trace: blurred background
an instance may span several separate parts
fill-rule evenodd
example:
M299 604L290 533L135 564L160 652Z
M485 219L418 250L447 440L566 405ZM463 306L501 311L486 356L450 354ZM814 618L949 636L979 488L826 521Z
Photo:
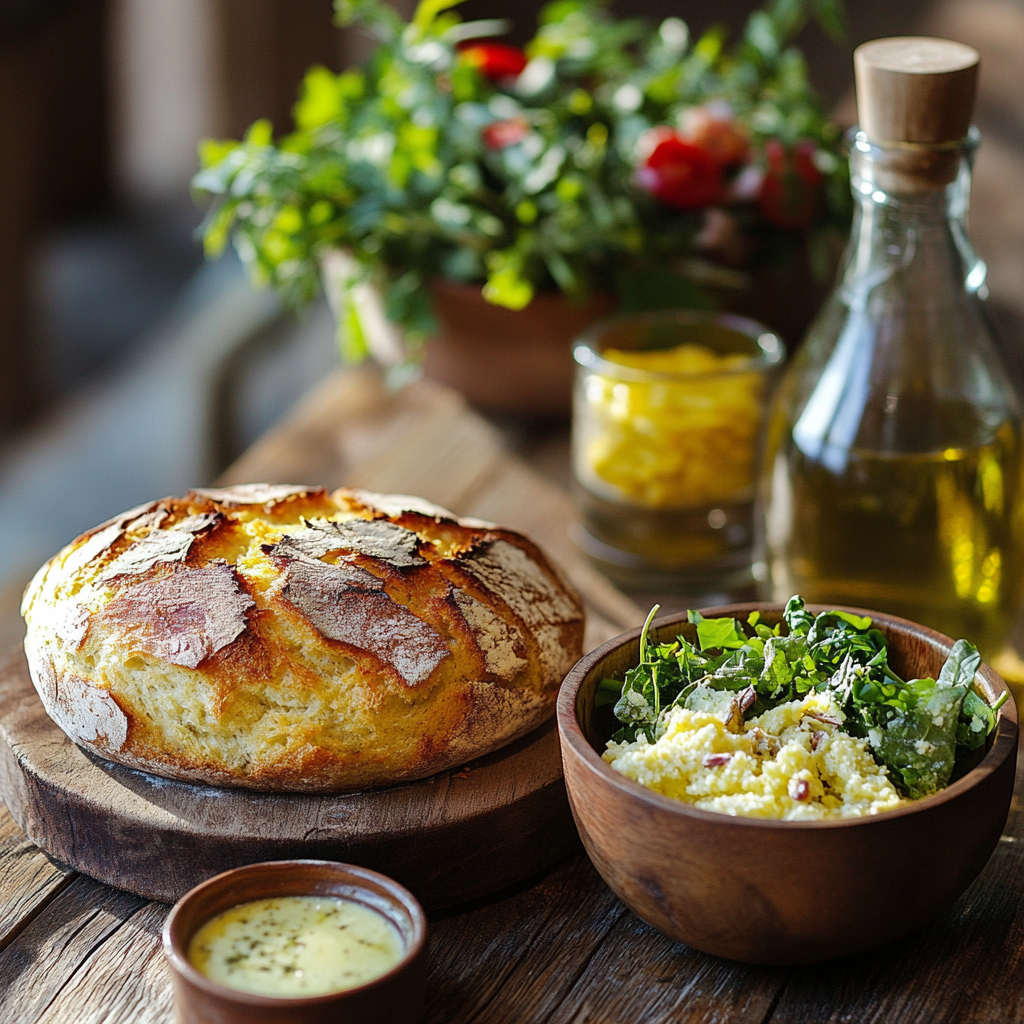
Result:
M298 83L310 63L342 68L366 52L366 40L332 28L332 0L0 0L0 603L4 612L15 607L27 577L39 563L82 530L135 503L212 480L337 361L331 318L321 301L299 320L282 311L275 295L252 291L232 257L205 265L195 235L202 213L188 194L200 138L239 135L257 117L270 116L278 133L288 130ZM840 46L809 28L801 39L815 84L845 123L853 122L851 49L870 37L923 32L948 36L976 46L983 54L979 123L985 135L976 180L973 234L989 268L994 312L1011 362L1020 372L1024 342L1024 0L850 0L850 37ZM715 20L739 29L756 3L745 0L621 0L611 6L619 15L681 16L696 34ZM462 17L512 17L516 43L531 36L538 0L467 0Z

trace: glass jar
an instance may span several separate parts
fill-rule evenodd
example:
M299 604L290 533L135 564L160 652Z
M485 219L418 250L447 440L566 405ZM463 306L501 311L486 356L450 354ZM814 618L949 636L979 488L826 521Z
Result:
M576 497L582 518L576 541L600 568L623 586L646 589L677 589L693 594L741 586L750 579L755 463L773 371L784 359L784 345L765 326L734 315L668 310L599 324L575 343L576 378L573 412L572 452Z
M862 132L852 134L851 169L856 215L842 277L784 376L770 419L762 491L765 517L760 568L766 594L779 601L797 592L810 602L847 604L894 613L973 642L989 654L1004 640L1024 586L1024 505L1020 407L993 340L983 306L985 266L972 249L966 228L972 158L977 144L976 130L959 144L876 144Z

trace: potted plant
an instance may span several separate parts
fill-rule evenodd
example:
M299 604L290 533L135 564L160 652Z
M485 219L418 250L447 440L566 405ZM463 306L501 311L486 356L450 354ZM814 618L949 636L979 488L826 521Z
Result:
M809 86L803 58L791 42L812 16L833 33L840 32L841 0L774 0L751 16L741 40L728 48L723 30L714 27L693 42L683 21L670 17L657 26L613 18L598 0L557 0L542 11L536 35L523 52L494 40L508 25L493 21L463 22L452 9L459 0L422 0L409 24L380 0L336 0L337 23L367 28L379 42L366 67L336 74L317 66L308 71L295 112L296 130L274 142L269 122L256 122L241 142L204 142L196 188L214 197L203 230L208 254L218 254L231 239L257 282L274 285L297 305L311 298L325 275L336 302L343 353L358 360L372 347L401 367L425 361L427 372L454 382L486 406L532 412L567 411L571 370L567 341L585 325L608 312L684 306L735 308L758 316L765 295L791 313L795 296L805 322L830 276L849 214L845 161L837 157L839 137ZM767 321L792 337L797 323L780 323L768 308Z

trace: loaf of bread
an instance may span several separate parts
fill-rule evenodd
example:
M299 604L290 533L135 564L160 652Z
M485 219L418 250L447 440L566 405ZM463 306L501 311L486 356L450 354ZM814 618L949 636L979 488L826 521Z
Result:
M550 717L559 682L581 653L584 614L579 597L535 545L518 533L476 520L462 520L417 498L281 485L249 485L196 491L135 508L76 539L41 568L25 593L26 652L34 684L50 716L77 744L119 764L182 780L277 791L352 791L424 777L505 745Z

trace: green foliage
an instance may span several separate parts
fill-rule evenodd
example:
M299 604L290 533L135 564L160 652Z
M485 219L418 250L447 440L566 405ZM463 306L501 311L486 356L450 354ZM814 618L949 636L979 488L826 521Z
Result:
M389 313L415 342L434 327L425 285L433 276L481 284L487 300L514 309L524 308L538 291L555 288L580 301L593 292L623 290L627 306L708 305L712 302L691 270L704 212L666 208L636 183L637 146L645 132L658 125L677 125L687 109L714 101L726 102L750 139L753 165L762 165L766 139L813 141L828 179L837 181L815 230L845 224L848 214L837 136L808 84L804 62L792 40L812 17L833 34L841 32L840 0L774 0L751 17L743 37L730 49L720 28L711 29L691 45L686 24L672 17L653 29L637 19L615 20L598 0L557 0L543 9L526 68L515 80L492 80L458 47L502 28L496 22L464 23L453 10L459 0L422 0L408 25L383 0L336 0L338 25L361 25L380 41L366 67L337 75L320 66L308 70L295 111L295 131L274 141L268 121L256 122L241 142L204 142L194 188L212 199L202 233L211 257L232 241L256 282L276 287L294 304L307 302L319 286L319 262L324 251L343 246L384 289ZM759 217L755 202L736 200L736 215L755 239L779 232ZM502 132L514 142L490 145L488 132ZM353 354L360 350L361 330L354 324Z
M972 686L981 659L974 645L958 639L936 679L903 680L889 668L886 639L869 618L838 610L812 615L798 596L787 603L782 623L769 629L754 612L745 626L732 618L705 619L697 612L688 612L688 621L696 627L697 645L680 636L671 644L647 644L646 635L653 613L645 624L639 664L627 672L622 682L606 678L599 684L595 705L614 704L614 713L623 726L612 739L630 742L642 735L652 742L662 729L666 710L683 704L698 684L736 692L752 687L757 698L744 715L748 718L813 691L830 694L844 715L843 731L866 738L878 762L886 766L899 790L914 799L939 790L949 783L957 759L980 749L995 727L998 705L990 706Z

